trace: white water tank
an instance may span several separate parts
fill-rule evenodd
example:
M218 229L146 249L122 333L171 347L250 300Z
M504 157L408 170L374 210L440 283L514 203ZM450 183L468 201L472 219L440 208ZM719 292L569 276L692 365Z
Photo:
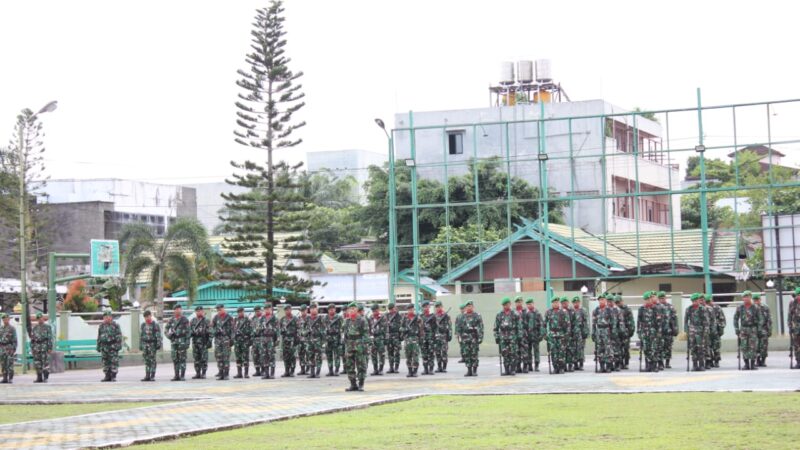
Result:
M518 69L517 73L519 82L523 84L531 84L534 80L534 76L533 61L527 60L522 60L518 62Z
M549 59L540 59L536 61L536 80L541 83L549 82L553 80L551 62Z
M515 80L514 73L514 62L502 62L501 65L500 77L500 81L499 81L501 85L507 85L514 84Z

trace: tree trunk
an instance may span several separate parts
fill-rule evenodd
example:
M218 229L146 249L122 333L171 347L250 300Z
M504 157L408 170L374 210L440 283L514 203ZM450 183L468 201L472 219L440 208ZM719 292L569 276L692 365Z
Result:
M158 319L163 319L164 303L164 290L163 283L164 271L163 267L159 270L158 279L157 293L156 304L156 315Z

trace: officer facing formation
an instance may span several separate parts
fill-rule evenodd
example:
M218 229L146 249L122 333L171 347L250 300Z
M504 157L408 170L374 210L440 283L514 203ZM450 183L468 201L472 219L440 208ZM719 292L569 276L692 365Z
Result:
M645 372L656 372L660 371L658 362L660 358L659 352L660 320L651 291L647 291L643 296L644 304L638 311L637 326L638 335L641 342L641 350L644 354L645 362Z
M403 319L401 327L401 336L404 342L404 346L406 361L408 372L407 377L417 377L417 371L419 366L420 348L420 343L424 336L424 326L420 317L415 312L414 305L408 305L407 314Z
M373 370L372 375L381 376L383 373L386 355L386 341L388 328L387 315L381 315L379 305L376 304L372 306L372 315L369 317L368 322L371 340L372 342L370 354L372 360Z
M548 353L552 362L553 374L565 374L567 361L566 356L567 344L570 333L570 327L571 325L568 312L560 308L560 299L556 297L551 300L551 308L546 313L544 317L548 347Z
M794 361L790 361L790 368L800 368L800 286L794 290L794 300L790 303L787 324L790 335L790 343L791 349L790 354L794 357Z
M270 302L265 302L263 319L257 322L258 326L254 331L264 346L263 358L260 364L262 368L261 379L274 379L275 375L276 357L278 343L280 336L280 325Z
M467 370L466 376L477 376L477 370L479 363L479 347L483 340L484 334L484 327L482 317L474 311L474 306L472 301L467 301L463 306L464 311L456 325L455 331L462 346L462 354Z
M545 335L545 329L543 317L535 307L534 298L529 298L525 301L527 310L524 319L527 323L528 341L527 352L524 364L526 364L529 372L533 371L538 372L540 361L540 343Z
M602 293L598 298L599 305L592 313L592 327L591 336L595 346L595 355L596 359L599 364L599 373L605 373L612 371L613 367L613 347L612 337L617 332L618 322L617 316L612 309L608 307L606 295Z
M166 327L166 337L170 340L171 346L171 353L174 369L174 376L170 381L185 381L186 359L188 349L191 336L190 325L189 320L183 315L181 305L176 305L173 310L173 316L169 321Z
M349 314L343 325L343 333L345 345L345 357L344 364L350 383L350 387L345 391L363 391L367 368L367 343L369 339L369 327L365 318L357 313L357 305L353 302L348 305L348 310Z
M387 306L388 313L386 315L386 342L387 356L389 364L389 369L386 373L393 374L399 373L400 356L402 345L402 323L403 319L400 315L395 304L391 301Z
M516 372L516 359L518 355L517 345L521 331L521 319L519 315L511 309L511 300L507 297L501 301L502 309L496 316L493 331L495 341L498 345L500 354L502 358L502 376L513 376Z
M706 358L705 353L704 331L707 326L708 317L700 304L703 298L703 294L695 293L691 297L692 305L687 308L684 314L684 328L687 333L688 345L689 353L692 359L693 371L704 371Z
M764 320L759 307L752 302L753 294L749 291L743 291L742 296L743 304L738 306L734 315L734 327L739 343L739 350L745 361L745 366L744 370L757 370L758 342L759 337L764 336Z
M195 307L195 316L190 323L192 351L194 364L195 374L192 379L205 379L208 362L208 352L212 345L212 337L210 321L205 316L205 312L201 306Z
M327 310L328 314L325 318L326 337L325 344L326 358L329 371L326 376L338 376L340 370L342 342L341 330L342 326L342 317L336 314L336 306L331 304Z
M28 330L31 344L30 345L34 366L37 376L35 383L47 382L49 375L49 362L53 347L53 336L52 329L49 325L45 323L45 316L40 312L36 313L37 324Z
M237 379L245 378L249 378L249 366L250 348L252 343L253 333L251 320L245 315L243 306L237 309L237 316L234 322L234 350L237 369L237 375L233 377Z
M119 325L113 319L111 311L107 310L103 312L103 320L98 329L97 345L96 349L101 355L102 366L105 376L101 381L106 382L111 382L116 381L116 377L119 365L119 353L122 348L122 333Z
M322 365L323 351L327 333L326 326L326 321L318 313L318 307L316 303L310 304L310 314L304 323L306 340L305 344L308 378L319 378Z
M2 318L2 324L0 327L0 365L3 377L1 383L5 384L12 383L14 372L14 366L17 343L17 337L15 328L9 323L11 318L5 313L0 313L0 318Z
M752 296L755 305L759 307L759 308L763 321L762 329L759 335L756 358L758 367L766 367L766 359L768 355L769 339L772 334L772 320L770 310L766 303L762 303L760 294L756 293Z
M578 295L572 298L573 309L572 307L573 317L573 342L574 370L582 371L585 358L584 352L585 348L585 342L589 335L589 325L588 314L581 306L581 299Z
M515 305L514 311L520 318L520 331L519 331L516 360L516 367L515 369L517 373L528 373L527 355L528 356L530 347L529 342L530 341L529 336L530 332L528 328L528 324L526 316L527 312L524 308L523 303L523 299L521 296L517 296L514 301Z
M437 367L436 372L442 373L446 373L448 358L449 343L452 339L452 335L453 331L450 316L444 311L442 302L438 301L434 303L435 309L435 319L436 323L434 339L434 351Z
M433 369L435 358L435 353L434 348L437 322L435 317L430 311L430 302L425 300L422 304L422 320L424 333L420 345L423 367L422 375L434 375Z
M216 377L217 380L227 380L229 376L231 347L234 337L234 328L233 319L226 312L223 304L216 305L217 313L211 322L211 330L214 337L214 353L217 364L218 370Z
M151 312L148 310L144 312L145 322L140 325L140 338L139 349L142 353L145 364L145 377L140 381L147 382L155 381L155 376L157 363L156 352L162 348L163 342L160 327L157 322L153 320Z

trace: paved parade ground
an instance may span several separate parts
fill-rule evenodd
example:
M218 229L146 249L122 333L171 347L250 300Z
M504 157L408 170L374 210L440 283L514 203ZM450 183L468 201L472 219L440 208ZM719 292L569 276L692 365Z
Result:
M772 357L767 361L769 367L753 371L736 371L736 354L725 354L721 368L710 371L689 373L685 371L685 360L673 360L673 369L658 373L638 373L638 361L627 371L609 374L595 374L590 360L586 366L587 371L548 376L546 362L536 374L521 374L514 377L500 377L497 358L483 358L477 378L463 377L464 367L453 360L449 366L449 373L408 379L405 374L368 377L364 392L346 393L347 381L346 376L265 380L258 378L240 380L218 381L213 379L170 382L171 366L163 365L155 383L138 382L143 375L143 367L122 367L116 383L100 383L100 370L80 370L52 375L49 384L32 384L32 374L15 376L13 385L0 387L0 404L143 402L165 401L161 404L85 415L78 420L51 419L0 425L0 448L77 448L118 446L239 427L247 425L329 412L342 411L436 394L445 395L676 392L787 392L800 390L800 370L788 370L788 358Z

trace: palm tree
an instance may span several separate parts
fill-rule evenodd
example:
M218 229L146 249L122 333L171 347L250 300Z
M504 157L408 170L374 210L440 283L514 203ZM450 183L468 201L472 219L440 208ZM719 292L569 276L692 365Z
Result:
M212 252L206 231L198 220L191 218L180 218L170 225L163 238L158 238L152 228L142 223L127 224L122 230L120 238L124 250L125 275L131 285L135 283L138 276L146 270L150 270L150 281L145 296L149 299L155 298L157 318L163 317L164 281L166 271L186 284L190 304L196 296L198 283L197 264L201 261L211 261Z

